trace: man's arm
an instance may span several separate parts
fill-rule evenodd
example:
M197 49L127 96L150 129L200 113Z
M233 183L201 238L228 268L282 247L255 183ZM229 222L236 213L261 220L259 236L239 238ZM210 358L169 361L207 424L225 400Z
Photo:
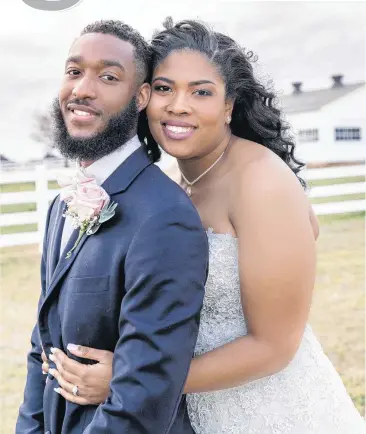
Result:
M23 402L19 409L19 413L16 425L16 434L44 434L43 404L43 394L46 381L46 377L42 372L42 357L41 359L42 347L37 322L31 336L31 348L27 358L27 376ZM46 285L45 283L47 256L47 237L49 218L55 199L49 208L46 221L46 227L43 245L43 251L41 261L41 280L42 290L39 300L37 312L42 304Z
M165 434L173 422L183 392L183 388L194 351L198 332L200 310L202 306L208 262L208 251L207 238L197 214L189 207L181 206L149 218L133 239L126 258L125 269L125 282L126 294L122 302L119 324L120 336L114 354L111 393L105 403L99 406L93 419L83 434L117 433L122 434Z
M39 333L38 326L36 323L32 333L31 340L32 347L27 358L27 376L23 402L19 410L19 414L16 426L16 434L44 434L43 404L43 394L46 380L46 376L42 374L42 363L41 356L42 350ZM39 306L41 305L42 295L40 296Z

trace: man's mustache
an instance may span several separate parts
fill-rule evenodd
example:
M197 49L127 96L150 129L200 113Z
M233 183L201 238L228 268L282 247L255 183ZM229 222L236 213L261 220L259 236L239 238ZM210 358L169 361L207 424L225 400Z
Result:
M67 109L71 104L87 107L91 108L94 112L100 115L101 114L100 110L96 109L92 104L91 105L88 99L79 99L75 98L71 100L69 100L66 104Z

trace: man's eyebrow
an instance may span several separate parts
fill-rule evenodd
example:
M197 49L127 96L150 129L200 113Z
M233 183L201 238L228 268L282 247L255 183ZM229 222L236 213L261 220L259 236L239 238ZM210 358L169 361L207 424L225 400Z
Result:
M215 83L209 80L196 80L198 81L193 81L188 83L189 86L196 86L204 84L211 84L216 85ZM154 78L153 83L159 80L164 81L172 85L175 83L174 81L165 77L161 76Z
M125 69L122 64L119 61L115 60L107 59L103 59L99 62L103 67L114 66L119 68L123 71L125 71ZM84 59L81 55L76 55L74 56L69 56L66 61L65 64L66 65L69 63L82 63Z
M125 71L125 69L122 64L118 61L116 60L104 59L99 62L102 64L104 65L102 66L114 66L119 68L123 71Z
M66 66L69 63L81 63L83 61L83 57L79 55L77 56L70 56L66 59L65 64Z

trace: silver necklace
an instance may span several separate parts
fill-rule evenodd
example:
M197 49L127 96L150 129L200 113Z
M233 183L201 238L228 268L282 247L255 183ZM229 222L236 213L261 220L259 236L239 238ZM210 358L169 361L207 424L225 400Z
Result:
M181 171L181 175L186 184L188 185L186 189L185 189L188 196L191 197L192 195L192 186L195 184L203 177L212 169L216 166L216 165L221 159L225 153L229 145L231 137L230 138L228 144L225 149L222 153L212 165L194 180L193 181L189 181Z

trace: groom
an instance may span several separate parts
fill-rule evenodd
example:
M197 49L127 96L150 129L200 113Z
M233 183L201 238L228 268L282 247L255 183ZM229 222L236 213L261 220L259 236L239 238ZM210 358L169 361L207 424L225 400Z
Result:
M138 113L146 107L150 94L149 85L145 81L148 74L149 52L147 44L135 30L118 21L102 21L87 26L70 49L60 92L54 108L57 144L64 156L80 161L80 172L74 180L66 181L61 195L52 203L48 213L41 267L42 291L39 304L38 319L32 335L32 348L28 356L28 372L23 404L20 408L16 429L16 434L164 434L193 434L182 393L196 341L207 270L208 254L207 240L197 212L183 191L154 165L152 159L158 155L158 149L147 149L136 136ZM79 406L68 401L55 391L59 386L55 378L48 374L47 382L41 370L43 348L51 367L55 369L51 349L59 348L75 359L67 349L68 344L76 343L114 352L113 373L108 399L100 406ZM96 219L102 213L104 221ZM80 225L76 230L71 224ZM79 392L75 383L74 393Z

